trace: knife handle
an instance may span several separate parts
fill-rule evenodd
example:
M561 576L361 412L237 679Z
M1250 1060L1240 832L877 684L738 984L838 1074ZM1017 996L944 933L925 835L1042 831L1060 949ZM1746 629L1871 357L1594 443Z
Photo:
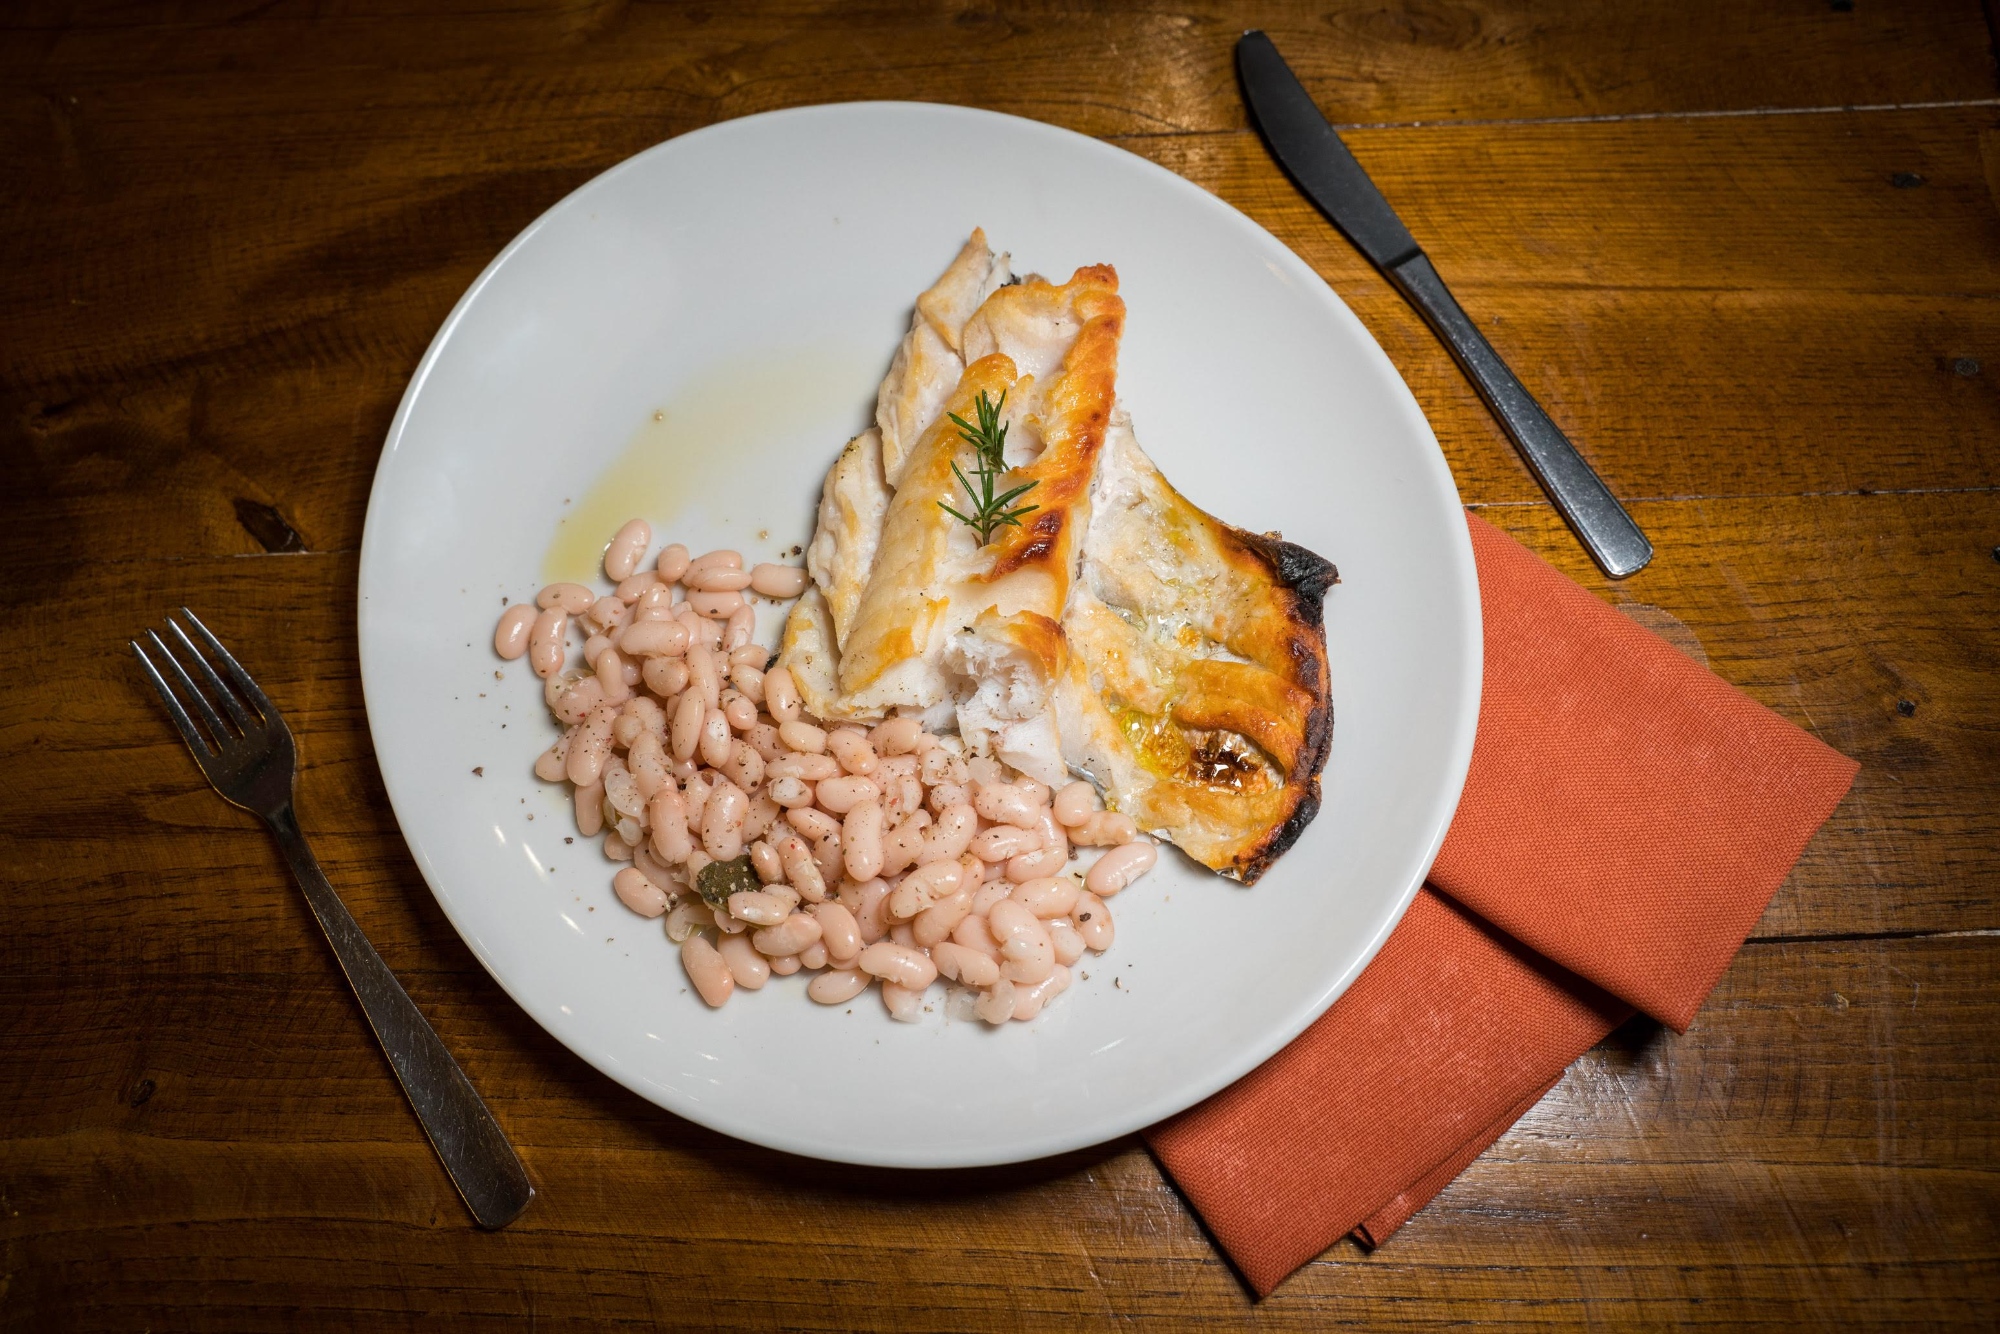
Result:
M1457 303L1425 255L1420 252L1384 271L1396 288L1418 310L1449 350L1509 435L1540 484L1602 570L1612 578L1625 578L1645 566L1653 556L1653 546L1610 490L1514 374Z

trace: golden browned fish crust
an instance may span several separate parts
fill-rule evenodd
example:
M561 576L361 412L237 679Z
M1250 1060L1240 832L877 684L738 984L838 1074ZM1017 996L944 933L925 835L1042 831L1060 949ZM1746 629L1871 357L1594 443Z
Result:
M1296 839L1320 807L1320 775L1330 750L1332 719L1322 603L1337 574L1332 565L1300 546L1235 528L1198 509L1172 488L1125 433L1106 452L1107 476L1085 548L1085 570L1065 623L1074 665L1065 677L1061 722L1066 758L1097 781L1111 803L1219 873L1252 884Z

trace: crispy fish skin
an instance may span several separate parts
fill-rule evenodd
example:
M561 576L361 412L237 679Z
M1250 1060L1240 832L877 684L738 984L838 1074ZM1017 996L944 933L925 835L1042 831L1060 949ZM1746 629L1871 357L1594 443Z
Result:
M1227 525L1185 500L1145 457L1121 416L1105 451L1081 578L1063 622L1071 658L1056 695L1065 760L1097 781L1113 805L1221 874L1252 884L1297 838L1319 809L1321 773L1331 746L1332 717L1322 600L1339 575L1332 565L1303 547Z

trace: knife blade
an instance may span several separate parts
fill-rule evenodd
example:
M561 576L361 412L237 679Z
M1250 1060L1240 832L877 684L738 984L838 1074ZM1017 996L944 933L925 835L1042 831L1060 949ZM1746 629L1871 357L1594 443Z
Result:
M1612 578L1626 578L1652 559L1653 546L1614 495L1462 310L1414 238L1264 33L1250 29L1236 47L1238 73L1252 117L1274 156L1309 199L1374 264L1431 326L1502 425L1543 488L1597 564Z

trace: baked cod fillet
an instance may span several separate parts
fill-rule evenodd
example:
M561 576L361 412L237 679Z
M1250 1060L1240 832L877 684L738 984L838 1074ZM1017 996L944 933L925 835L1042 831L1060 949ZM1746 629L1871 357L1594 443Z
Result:
M864 722L911 713L1053 786L1081 773L1098 786L1108 805L1220 873L1250 884L1290 845L1316 812L1332 724L1321 604L1335 569L1304 548L1225 525L1180 497L1140 449L1114 392L1125 310L1110 266L1080 268L1066 284L1014 278L978 231L925 294L879 393L876 426L845 446L827 477L807 565L813 581L788 618L780 654L810 711L824 719ZM973 453L952 417L974 421L980 399L1000 402L1007 426L1004 487L1035 483L1019 502L1037 507L987 542L941 507L966 505L952 465L969 468Z
M1322 603L1337 574L1333 565L1300 546L1233 527L1203 512L1176 491L1139 447L1122 412L1114 418L1100 462L1080 568L1062 624L1070 655L1055 697L1065 762L1100 788L1109 805L1225 876L1251 884L1293 843L1320 808L1320 774L1331 746L1332 720Z

